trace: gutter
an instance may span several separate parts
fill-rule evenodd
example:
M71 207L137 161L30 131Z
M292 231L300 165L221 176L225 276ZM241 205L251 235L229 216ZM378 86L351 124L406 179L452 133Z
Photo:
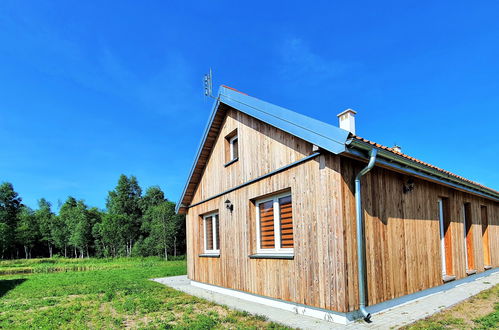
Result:
M379 157L384 158L376 160L380 164L409 174L418 176L444 184L453 188L459 189L489 199L496 201L499 201L499 194L491 190L466 181L421 164L415 162L406 158L382 149L377 149ZM368 143L351 139L350 139L345 143L348 147L345 153L366 159L364 152L377 148Z
M227 194L254 183L279 173L303 163L320 155L321 151L320 150L315 152L296 161L279 168L255 178L250 180L212 196L193 204L187 206L183 205L181 206L188 209L204 203Z
M366 322L370 322L371 314L366 309L366 278L365 245L363 215L361 195L361 177L370 171L375 165L377 154L377 148L372 148L369 153L370 156L368 165L358 173L355 179L355 194L356 216L356 228L357 248L358 270L359 301L359 310Z

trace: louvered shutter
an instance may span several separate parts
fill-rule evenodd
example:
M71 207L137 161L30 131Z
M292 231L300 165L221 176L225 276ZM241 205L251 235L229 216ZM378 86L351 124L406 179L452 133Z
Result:
M293 230L292 207L292 199L290 195L285 197L279 198L280 223L281 248L293 248Z
M260 248L265 249L272 249L275 247L274 218L274 213L273 200L265 202L259 204L260 228Z
M213 217L213 218L215 222L215 236L216 250L219 250L220 248L220 244L219 227L219 219L218 215L217 215Z
M206 238L205 236L206 244L206 250L212 250L214 249L213 244L213 225L212 220L213 222L213 217L211 216L205 218L205 228Z

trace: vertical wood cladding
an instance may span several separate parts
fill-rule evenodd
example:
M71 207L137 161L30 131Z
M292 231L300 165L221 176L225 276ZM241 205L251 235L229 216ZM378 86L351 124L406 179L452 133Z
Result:
M271 297L333 310L346 310L345 292L346 288L343 222L341 220L341 175L339 171L339 158L332 155L322 155L297 166L240 189L190 208L187 215L188 245L188 277L194 280ZM229 110L202 177L201 183L196 191L193 203L199 202L214 195L308 156L312 151L312 145L288 134L234 110ZM250 259L249 255L256 253L256 200L273 194L290 191L293 206L284 197L279 208L282 217L281 232L283 248L294 248L294 260L270 259ZM202 252L202 219L200 215L208 213L219 209L220 233L220 258L198 257ZM225 167L225 137L237 129L239 144L239 160ZM224 203L228 199L235 206L232 212L225 208ZM268 216L269 209L263 210L262 217Z
M368 288L368 304L370 305L443 284L441 274L442 267L440 241L438 199L443 197L446 239L444 244L449 251L446 259L448 275L455 275L457 279L467 277L465 238L470 246L469 251L473 251L473 268L482 273L487 265L487 249L483 247L489 247L492 266L499 267L499 222L498 203L431 182L414 178L414 190L403 193L403 184L410 178L405 175L377 166L362 179L362 194L365 224L367 270ZM355 210L353 184L354 176L365 164L351 159L341 158L341 169L343 180L344 203L343 218L345 222L347 244L346 249L348 264L347 269L349 310L354 310L358 307L357 292L357 279L355 240ZM489 219L488 231L483 231L485 219ZM466 217L470 222L466 231L464 211L468 213ZM487 232L488 244L482 238L484 232ZM483 216L485 208L488 217Z
M355 176L366 163L326 153L306 162L237 190L190 208L187 215L188 276L192 280L341 312L353 311L358 308L354 180ZM414 189L405 193L403 188L409 177L393 171L376 166L373 170L362 178L362 194L365 222L368 298L370 305L442 284L438 206L438 198L446 198L448 202L448 224L452 270L457 279L466 277L466 260L465 237L472 246L475 270L483 272L487 257L482 238L487 236L491 266L499 266L499 219L498 203L468 194L431 182L414 178ZM312 152L312 145L239 112L229 109L194 195L194 204L307 156ZM294 259L252 259L248 256L256 252L256 199L289 190L292 200L291 222ZM202 215L219 210L220 258L198 257L203 253L202 226ZM237 129L239 160L226 167L226 136ZM464 221L464 203L469 203L469 230L467 236ZM234 207L231 212L223 203L229 199ZM290 224L283 222L281 230L287 230ZM288 211L284 204L280 210L284 215Z

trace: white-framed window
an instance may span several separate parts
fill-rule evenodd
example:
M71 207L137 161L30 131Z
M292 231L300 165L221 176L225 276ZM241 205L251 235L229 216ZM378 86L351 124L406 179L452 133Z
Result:
M237 134L235 135L229 139L230 157L230 161L235 160L237 159L239 155L238 150L238 136Z
M443 202L442 198L439 198L438 201L439 222L440 232L440 242L441 254L442 272L442 276L446 276L446 258L445 243L444 222L444 217Z
M440 244L442 267L442 275L444 279L448 277L453 277L453 269L452 248L453 242L452 244L451 222L449 216L449 200L442 197L438 199L438 212L440 232Z
M220 249L219 226L219 216L217 212L215 212L203 216L204 241L204 254L220 254Z
M257 253L284 254L293 254L294 241L293 236L293 227L292 200L291 193L287 192L282 194L276 195L256 201L256 219Z

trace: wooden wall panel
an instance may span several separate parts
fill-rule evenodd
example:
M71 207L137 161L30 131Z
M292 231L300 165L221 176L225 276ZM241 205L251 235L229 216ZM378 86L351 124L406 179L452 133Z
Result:
M335 172L334 168L339 168L339 157L329 156L321 156L303 164L238 190L189 209L187 217L190 232L189 237L190 264L189 278L198 281L318 307L340 311L346 309L345 294L345 263L343 250L344 238L341 218L339 172ZM255 218L256 208L250 201L262 196L290 188L293 200L294 248L295 256L294 260L250 259L249 255L255 253ZM219 258L199 257L203 252L202 239L202 214L219 210L221 254ZM235 205L232 214L223 206L227 198ZM304 186L304 181L312 183Z
M232 192L190 208L187 215L188 275L190 279L234 289L342 312L352 311L358 308L358 294L354 186L354 177L366 164L346 157L325 154L297 166ZM437 201L439 197L448 198L451 221L453 274L458 278L467 277L464 244L463 203L471 202L474 260L478 273L484 270L480 207L486 204L488 212L490 249L493 267L499 266L499 208L497 203L420 179L414 178L414 190L404 194L403 186L410 177L377 166L362 179L365 223L368 290L368 304L371 305L442 284L439 229ZM310 144L234 110L229 109L194 197L193 204L300 159L313 152ZM290 188L293 198L294 260L252 259L248 256L256 251L255 218L256 211L252 199ZM198 257L202 252L202 215L219 209L221 258ZM239 160L226 168L224 137L235 129L239 130ZM227 198L234 204L234 212L229 212L223 204Z
M228 109L226 117L216 141L200 182L194 194L193 204L219 193L298 160L311 153L312 146L308 143L291 135L233 109ZM238 130L239 160L225 168L226 160L225 150L226 148L225 137L236 129Z
M298 166L217 198L189 208L187 216L188 227L188 254L189 278L194 280L280 299L338 311L346 311L346 268L344 248L345 240L342 217L340 157L332 155L321 155ZM218 137L199 186L195 194L193 204L307 156L312 152L312 145L234 110L229 110L222 126L222 131ZM249 255L256 252L255 218L256 210L251 200L286 189L291 189L293 204L294 260L250 259ZM202 239L202 214L219 210L221 253L219 258L199 257L203 252ZM225 168L224 137L235 129L239 130L239 160ZM233 203L234 209L231 214L223 205L227 198Z
M439 197L449 198L449 216L451 220L453 274L457 279L467 277L464 239L463 204L467 202L471 203L471 210L475 267L478 272L484 272L483 251L481 236L480 205L486 205L489 216L489 236L493 267L499 266L499 225L498 213L499 204L488 200L431 182L414 178L414 190L404 194L403 186L410 177L387 169L376 167L362 179L362 193L365 223L368 290L368 304L370 305L443 284L441 273L440 243L437 201ZM358 308L357 287L357 258L355 248L356 241L353 182L356 174L366 164L354 160L341 158L341 171L344 182L342 191L344 200L343 215L347 239L347 244L345 249L347 264L347 292L348 310L352 311Z

